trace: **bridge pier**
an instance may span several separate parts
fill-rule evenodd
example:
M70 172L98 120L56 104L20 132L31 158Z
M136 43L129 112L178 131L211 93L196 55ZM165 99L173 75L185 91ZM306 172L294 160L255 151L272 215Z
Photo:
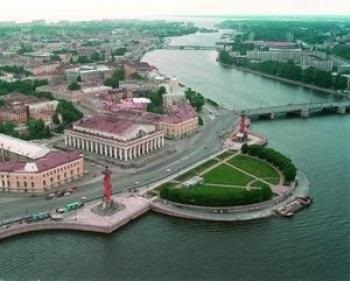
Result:
M346 114L346 106L339 106L336 108L336 112L343 115L344 114Z
M303 118L308 118L309 114L309 109L307 108L302 108L300 112L300 116Z
M273 112L272 111L269 115L269 119L271 120L275 119L275 113Z

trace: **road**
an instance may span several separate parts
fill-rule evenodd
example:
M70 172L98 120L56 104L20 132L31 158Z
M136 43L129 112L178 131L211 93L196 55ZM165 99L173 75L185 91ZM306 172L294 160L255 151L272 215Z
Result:
M131 188L140 187L145 187L166 177L175 174L201 160L219 151L222 147L222 141L219 136L220 133L230 128L238 116L233 115L232 112L224 111L213 120L194 137L188 143L180 152L174 154L165 160L149 166L137 172L133 173L118 175L112 174L113 188L113 192L124 192ZM50 200L45 200L43 196L37 197L10 196L4 195L0 200L0 222L5 219L14 217L18 217L38 211L49 211L73 201L78 200L82 197L86 197L90 199L101 197L102 185L102 180L97 180L78 188L77 192L67 197L63 197Z

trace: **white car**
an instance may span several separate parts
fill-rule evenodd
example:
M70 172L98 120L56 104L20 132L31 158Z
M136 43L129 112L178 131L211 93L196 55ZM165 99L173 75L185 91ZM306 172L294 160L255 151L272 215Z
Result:
M166 171L167 173L171 171L171 169L166 169Z

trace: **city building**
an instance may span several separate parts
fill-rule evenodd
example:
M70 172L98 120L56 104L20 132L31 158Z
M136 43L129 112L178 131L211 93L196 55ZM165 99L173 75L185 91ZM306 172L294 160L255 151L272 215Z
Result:
M267 51L257 50L247 51L247 60L262 62L267 61L271 61L286 62L290 60L297 64L300 64L304 68L313 67L327 71L331 71L334 65L333 61L327 58L327 54L325 52L315 51L304 51L300 49L271 49Z
M0 169L0 191L25 192L41 192L46 191L77 179L83 176L84 170L84 160L82 154L74 152L63 152L52 150L48 148L1 134L0 135L0 151L1 156Z
M74 124L72 129L65 131L65 145L102 155L126 162L130 160L136 159L141 156L163 148L164 146L164 135L163 131L158 129L156 125L146 122L138 122L121 118L116 115L108 116L96 116L83 119Z
M54 73L60 68L61 64L59 63L45 63L47 64L42 64L34 65L30 67L30 71L36 76L43 75L52 74Z
M42 119L46 125L51 125L52 121L52 118L56 111L59 102L55 100L49 100L42 98L38 98L34 96L21 94L21 93L14 92L7 95L3 98L4 102L4 106L0 106L0 122L10 121L16 123L16 124L25 123L30 119L34 119L37 120Z
M90 82L103 81L106 79L111 77L113 72L113 69L104 65L85 65L83 66L82 66L66 70L65 71L65 77L69 84L70 83L71 83L78 80L79 76L81 81L82 82Z

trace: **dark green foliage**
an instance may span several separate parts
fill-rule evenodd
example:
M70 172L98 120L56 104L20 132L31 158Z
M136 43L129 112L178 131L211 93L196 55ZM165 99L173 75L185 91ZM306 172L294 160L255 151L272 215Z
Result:
M273 61L264 61L266 62L248 64L247 67L261 72L280 77L296 81L300 81L308 84L312 84L321 87L331 89L341 90L346 88L346 78L343 76L337 75L334 79L331 72L318 69L311 67L304 70L300 67L296 65L291 61L285 63L281 62Z
M50 61L55 62L56 61L60 62L61 60L60 56L57 54L53 54L51 55L50 56Z
M40 119L41 120L39 120L29 119L26 124L27 126L28 133L24 138L28 140L41 139L47 138L51 136L51 134L49 128L45 126L44 121Z
M247 51L249 50L253 50L254 48L254 44L252 43L242 43L239 41L235 41L232 45L232 50L238 52L240 52L241 55L246 55Z
M233 57L229 54L229 52L225 50L221 50L219 53L218 60L219 62L224 64L231 65L235 62L234 61Z
M248 146L247 153L253 156L260 157L258 158L264 159L276 167L280 169L284 176L286 181L289 182L293 181L295 179L297 170L295 166L290 159L275 150L270 148L266 148L258 145L250 145L252 146Z
M7 121L5 122L0 123L0 133L16 137L18 137L18 133L15 130L16 126L13 122Z
M93 62L104 61L105 57L104 58L104 54L99 53L101 52L94 51L90 57L90 62Z
M77 110L71 102L64 100L60 100L60 102L57 107L56 112L60 114L61 114L63 121L64 124L68 124L72 122L76 121L82 118L83 116L83 114L78 110Z
M332 53L340 57L350 60L350 46L348 45L337 45L331 50L331 54Z
M150 91L146 93L146 97L150 99L152 103L148 104L147 109L148 112L159 113L161 114L164 113L163 104L163 96L166 92L166 90L164 87L160 87L157 92L151 91Z
M108 78L104 81L104 85L107 86L112 87L114 89L119 87L119 80L114 79L110 78Z
M247 154L248 152L248 148L249 150L247 143L244 143L241 148L241 152L244 154Z
M186 99L188 99L192 107L193 106L196 110L198 112L200 112L205 102L205 98L199 93L195 91L194 91L190 88L189 88L185 91L185 95Z
M73 82L68 85L68 89L72 91L80 90L81 88L80 84L77 82L75 81Z
M211 106L218 107L219 105L217 102L209 98L207 98L205 99L206 103L210 104Z
M166 187L160 190L160 194L161 198L175 202L185 204L208 206L216 206L220 207L229 206L245 205L252 204L271 199L273 194L269 186L263 184L260 188L248 190L244 188L236 188L200 185L200 186L189 188L176 188Z
M59 116L58 118L58 114L56 111L52 118L52 120L55 125L59 125L60 123Z
M16 52L19 54L29 53L34 51L32 47L32 46L25 44L21 44L21 48Z
M87 56L78 56L77 63L82 64L91 63L91 59Z
M32 74L30 71L25 70L23 66L9 65L3 65L5 66L0 66L0 71L11 73L13 73L19 75L23 75L28 76Z
M198 124L199 126L203 126L204 122L203 123L203 118L200 116L198 116Z
M0 99L0 106L4 106L5 105L5 101L1 98Z
M127 51L127 49L125 48L118 48L112 51L112 56L124 56Z

